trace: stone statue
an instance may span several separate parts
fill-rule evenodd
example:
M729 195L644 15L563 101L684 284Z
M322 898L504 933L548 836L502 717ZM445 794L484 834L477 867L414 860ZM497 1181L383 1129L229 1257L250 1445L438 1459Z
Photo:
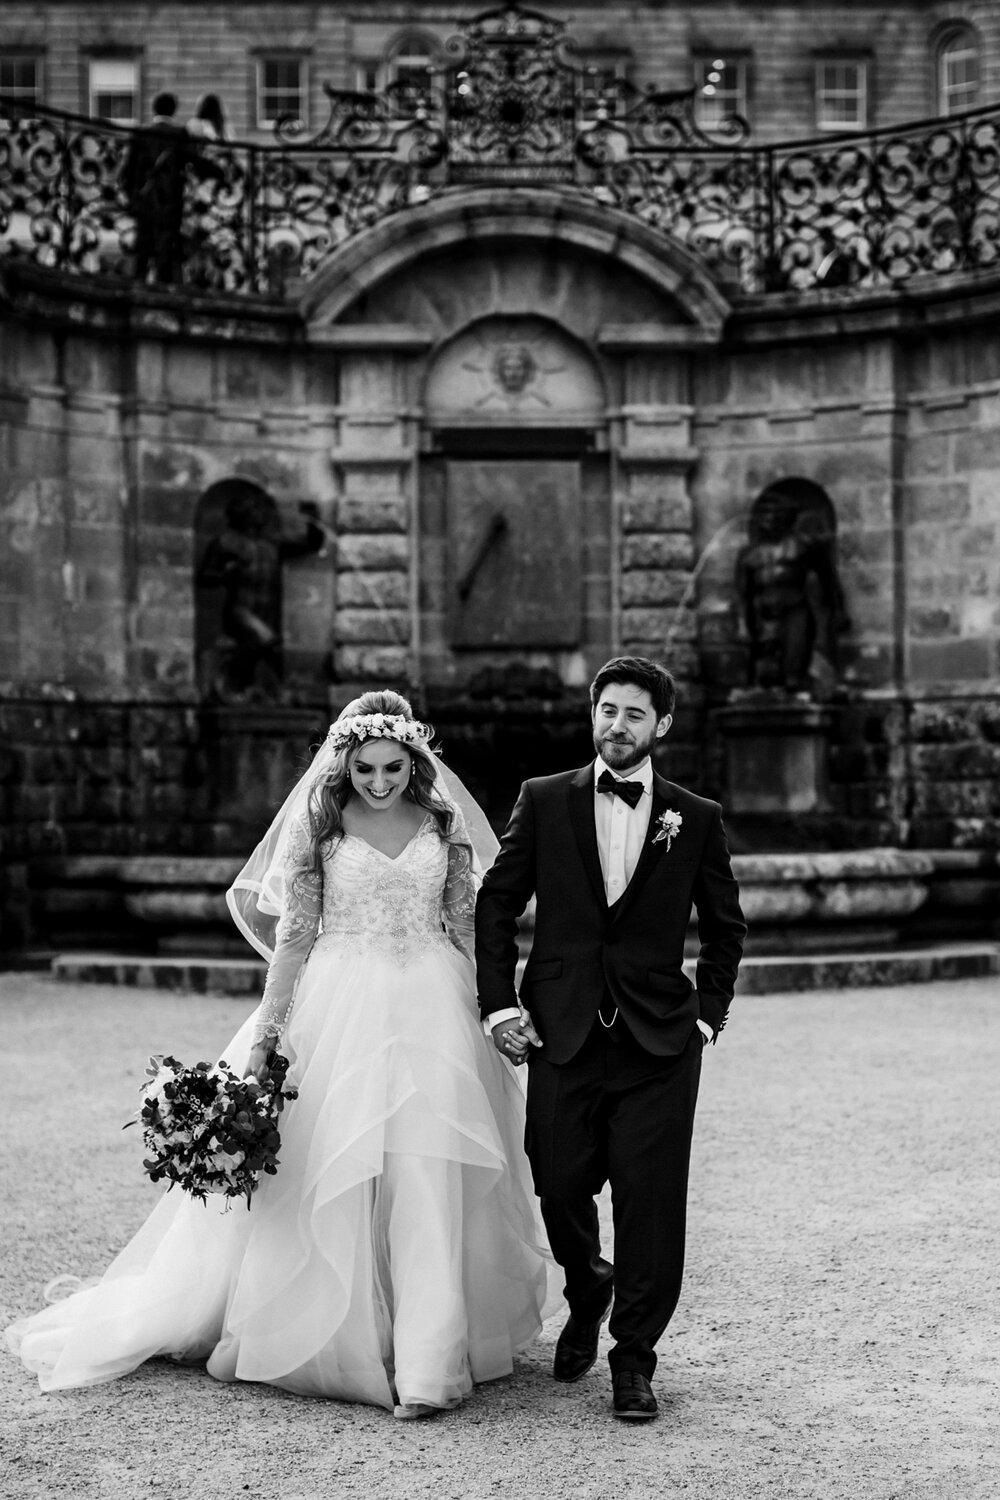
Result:
M211 647L214 658L205 686L219 702L274 701L280 700L282 680L281 635L282 592L281 575L285 561L321 551L327 534L318 521L318 508L310 501L298 506L306 524L300 536L286 536L281 529L268 496L249 488L231 497L226 505L224 529L208 541L197 571L197 584L202 587L221 587L224 591L221 613L223 637Z
M810 512L800 512L794 501L775 490L764 493L754 510L749 544L741 550L737 563L737 587L742 608L742 622L750 647L750 686L793 693L810 693L819 665L815 658L822 653L827 677L833 678L836 662L836 635L847 627L844 600L828 536L807 529L803 522L816 519Z

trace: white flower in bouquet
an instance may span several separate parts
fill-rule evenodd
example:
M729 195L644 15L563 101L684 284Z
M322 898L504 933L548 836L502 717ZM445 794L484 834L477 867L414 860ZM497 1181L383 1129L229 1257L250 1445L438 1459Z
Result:
M147 1098L158 1098L162 1097L165 1085L174 1080L175 1075L172 1069L161 1065L157 1070L150 1082L144 1089Z

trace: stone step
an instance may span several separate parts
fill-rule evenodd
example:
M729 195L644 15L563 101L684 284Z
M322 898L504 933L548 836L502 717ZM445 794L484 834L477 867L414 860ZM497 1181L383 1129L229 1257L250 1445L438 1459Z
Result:
M129 954L77 952L59 954L52 958L50 971L54 977L66 982L104 984L160 989L197 995L220 996L260 996L267 967L262 960L195 955L189 956L152 957Z
M746 996L819 990L882 987L964 978L985 977L1000 974L1000 945L991 942L943 943L934 947L886 949L875 951L795 954L787 956L767 955L745 958L740 967L738 994ZM686 962L685 969L693 977L694 964Z
M746 957L740 968L739 994L750 995L920 983L934 980L980 977L1000 974L1000 944L985 943L943 944L934 947L782 956L766 955ZM151 957L106 953L62 953L51 960L51 974L64 982L125 985L211 996L256 996L261 993L266 967L261 960L191 956ZM688 959L684 968L693 980L695 963Z

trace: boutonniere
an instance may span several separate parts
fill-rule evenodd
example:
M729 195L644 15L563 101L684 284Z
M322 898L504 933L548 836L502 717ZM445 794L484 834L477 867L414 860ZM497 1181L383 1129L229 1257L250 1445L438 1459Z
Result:
M669 852L673 841L681 829L683 819L681 814L671 809L666 809L656 820L655 824L657 831L652 841L655 845L666 840L667 847L665 852Z

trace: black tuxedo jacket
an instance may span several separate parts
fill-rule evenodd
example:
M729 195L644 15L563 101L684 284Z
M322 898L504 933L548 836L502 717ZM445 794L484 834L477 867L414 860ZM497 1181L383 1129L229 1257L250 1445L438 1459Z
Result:
M635 872L623 896L610 909L606 899L594 819L594 764L581 770L524 782L496 859L479 892L476 917L476 958L481 1015L516 1006L517 921L534 892L536 899L535 930L519 995L543 1040L546 1058L557 1064L570 1060L589 1034L603 1001L617 1006L630 1031L646 1050L657 1055L677 1054L686 1046L697 1018L709 1023L715 1040L726 1021L746 931L719 806L654 774L652 810L647 835ZM695 988L682 971L685 935L692 907L696 908L701 943ZM668 807L682 815L682 824L668 851L666 839L655 843L659 817Z

